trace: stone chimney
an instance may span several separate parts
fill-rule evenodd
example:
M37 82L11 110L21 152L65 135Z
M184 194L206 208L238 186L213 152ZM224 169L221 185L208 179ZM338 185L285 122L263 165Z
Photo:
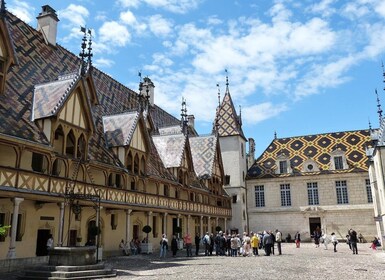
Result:
M248 170L254 163L255 159L255 142L253 138L248 138L249 146L249 151L247 159L248 167L247 166Z
M59 20L57 16L56 12L53 8L48 5L44 5L43 7L42 5L42 11L38 16L37 18L38 22L37 30L40 31L43 35L45 42L54 46L56 46L57 29L57 25Z
M154 89L155 87L153 83L150 78L146 77L143 79L143 83L142 92L143 96L145 96L147 95L147 91L148 89L149 100L149 104L152 106L154 106Z
M195 124L195 119L194 115L188 115L187 117L188 125L189 127L194 128Z

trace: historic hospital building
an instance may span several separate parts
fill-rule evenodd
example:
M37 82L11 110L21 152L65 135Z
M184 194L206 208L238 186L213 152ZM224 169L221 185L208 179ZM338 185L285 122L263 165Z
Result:
M120 240L142 239L147 236L142 230L145 225L150 225L149 242L157 249L162 232L171 235L178 232L204 235L206 231L215 232L217 228L240 233L246 230L280 229L284 234L301 231L306 238L316 225L329 232L334 231L342 238L351 226L367 237L374 236L376 231L372 198L365 147L371 138L368 130L335 133L286 138L275 138L258 159L254 160L254 141L249 138L250 151L246 153L246 138L242 130L241 116L237 114L232 101L227 79L225 96L217 109L212 134L199 136L194 127L194 116L187 114L186 104L182 102L181 120L154 104L155 86L147 76L140 82L138 93L128 88L92 65L92 44L85 30L80 58L56 43L58 18L51 6L42 6L36 30L9 12L1 0L0 15L0 225L11 225L5 236L0 236L0 259L33 257L45 254L45 243L51 233L57 246L82 246L88 241L99 245L105 255L116 253Z

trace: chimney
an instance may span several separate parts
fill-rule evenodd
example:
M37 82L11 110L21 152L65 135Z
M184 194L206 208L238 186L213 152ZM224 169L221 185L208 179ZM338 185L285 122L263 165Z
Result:
M57 26L59 20L57 16L56 12L53 8L48 5L44 5L43 7L42 5L42 11L38 16L37 18L38 22L37 30L40 31L43 35L45 42L54 46L56 46Z
M255 158L255 142L253 138L248 138L249 146L249 151L247 160L248 166L248 170L254 164Z
M188 125L189 127L194 128L195 124L195 119L194 115L188 115L187 117Z
M143 84L142 93L145 97L147 95L147 91L148 89L149 100L149 104L152 106L154 106L154 89L155 87L153 83L150 78L146 77L143 80Z

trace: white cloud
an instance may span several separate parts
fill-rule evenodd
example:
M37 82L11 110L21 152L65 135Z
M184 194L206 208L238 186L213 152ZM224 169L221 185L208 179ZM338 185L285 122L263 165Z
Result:
M359 3L355 2L350 2L352 3L348 3L343 7L342 12L343 15L352 20L358 19L363 17L370 13L370 11L368 7L363 5L359 5Z
M286 104L274 104L270 102L266 102L264 103L258 104L246 107L242 107L242 119L245 124L256 124L270 118L272 118L278 115L283 112L288 110L288 108Z
M318 13L325 17L326 17L330 16L336 12L336 10L337 9L333 8L333 4L337 1L335 0L323 0L313 5L309 8L311 12L316 13Z
M382 0L378 0L374 7L375 7L375 11L384 18L385 18L385 2Z
M148 22L149 29L157 36L166 36L172 32L172 22L162 17L162 16L158 14L149 17Z
M6 8L11 12L25 22L31 24L37 15L35 13L35 8L26 2L22 1L15 1Z
M150 6L157 8L162 8L171 12L180 14L184 14L188 12L190 10L197 8L198 4L203 0L143 0L143 2L144 2Z
M79 28L86 25L86 18L88 18L89 17L89 13L88 9L80 5L70 4L66 9L58 11L59 18L62 19L60 20L65 19L69 21L71 26L76 26Z
M112 67L115 63L114 61L109 59L103 58L100 58L96 59L93 63L96 67L101 68L108 68Z
M121 6L125 8L134 7L138 7L140 2L140 0L118 0L117 3L121 5Z
M110 21L108 22L104 22L102 26L100 27L99 32L99 40L103 43L107 43L111 46L117 46L122 47L126 45L131 40L131 36L129 32L125 26L115 21Z
M122 22L128 25L132 25L136 23L136 18L134 14L129 10L126 11L121 13L120 14L120 18Z

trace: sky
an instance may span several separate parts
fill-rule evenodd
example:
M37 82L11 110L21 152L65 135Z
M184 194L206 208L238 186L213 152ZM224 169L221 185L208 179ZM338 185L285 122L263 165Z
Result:
M229 89L238 114L241 110L245 138L255 138L257 157L267 148L276 135L281 138L332 132L368 129L370 121L372 128L379 127L379 115L377 111L376 88L381 104L385 102L382 62L385 58L385 0L355 0L349 1L327 0L300 0L111 0L107 1L85 0L6 0L6 8L36 29L37 24L36 17L41 11L41 6L48 4L57 11L59 19L57 40L59 44L76 54L80 52L81 38L80 26L91 28L93 36L93 65L138 93L139 73L150 78L155 85L155 103L179 119L182 97L187 101L187 113L195 115L195 127L200 135L210 133L218 104L218 90L222 99L226 89L226 74L229 80Z

